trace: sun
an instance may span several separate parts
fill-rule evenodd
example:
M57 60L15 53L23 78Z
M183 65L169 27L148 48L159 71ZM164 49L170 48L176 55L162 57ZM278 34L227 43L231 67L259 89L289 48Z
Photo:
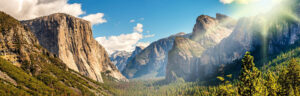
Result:
M261 14L263 14L267 12L273 11L279 6L284 3L282 2L285 0L236 0L235 6L236 6L234 10L233 16L238 18L240 17L244 17L255 16Z

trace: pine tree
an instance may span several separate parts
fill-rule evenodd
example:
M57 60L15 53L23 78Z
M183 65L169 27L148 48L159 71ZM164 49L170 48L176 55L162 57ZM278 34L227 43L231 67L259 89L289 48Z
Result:
M300 67L296 60L294 59L295 58L291 59L288 66L286 67L288 68L283 68L281 72L280 73L278 83L279 81L280 87L279 95L290 95L294 94L295 95L299 95L300 81Z
M266 86L267 94L269 96L277 96L277 93L276 95L278 87L276 78L274 76L272 73L273 72L268 71L267 73L265 85Z
M234 96L234 90L233 86L230 81L226 80L225 81L225 77L218 76L217 78L223 83L219 86L219 89L217 93L217 96ZM228 75L225 76L228 78L232 78L232 74Z
M246 53L242 60L242 68L241 73L239 77L240 83L239 81L238 90L239 94L243 96L254 96L259 94L262 93L262 88L260 83L261 81L261 73L255 66L254 61L253 63L254 57L250 55L250 52L246 52Z

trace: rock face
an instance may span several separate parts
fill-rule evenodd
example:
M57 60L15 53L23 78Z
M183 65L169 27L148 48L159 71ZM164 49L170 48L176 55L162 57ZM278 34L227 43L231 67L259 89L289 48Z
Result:
M53 14L49 16L46 16L26 21L22 21L22 24L26 26L31 29L33 33L37 36L40 44L51 52L58 56L68 67L90 78L98 81L103 82L101 75L101 71L102 72L106 73L115 78L119 80L127 80L117 69L114 64L112 64L105 50L93 37L92 33L91 24L87 21L65 14L57 13L58 14Z
M235 25L236 21L235 21L224 15L218 14L217 13L216 18L214 18L206 15L202 15L197 18L196 23L194 26L193 33L192 31L191 39L198 42L202 45L205 45L202 47L208 48L215 45L221 41L224 38L228 37L231 33Z
M183 78L184 80L188 80L192 79L191 76L193 73L195 67L197 67L195 63L200 59L198 59L201 55L205 48L204 48L197 42L191 40L187 38L180 37L176 37L175 39L173 48L169 51L168 56L168 63L166 69L166 79L170 81L176 81L178 78L179 77Z
M255 17L247 18L240 19L233 33L229 37L225 39L219 44L213 48L206 51L203 55L199 63L199 64L204 65L218 66L221 64L227 64L231 63L235 60L241 59L245 52L248 51L255 52L259 52L256 57L258 57L261 59L266 58L271 55L282 51L286 49L286 47L295 44L299 41L300 28L300 24L295 20L288 20L280 18L279 20L277 17L270 21L265 22L257 21L258 20L266 19L267 17L262 16L258 17L259 16ZM213 70L209 71L212 72Z
M146 48L129 61L124 70L122 71L123 75L127 77L128 78L133 78L150 79L158 77L164 77L165 75L168 55L168 51L172 48L175 37L180 36L187 37L191 36L189 35L191 34L179 33L178 34L170 36L170 37L158 40L158 41L152 43Z
M41 53L43 52L36 47L33 46L37 45L35 46L39 45L38 41L35 37L34 34L31 33L30 30L21 25L20 22L11 17L3 12L0 11L0 29L2 30L0 36L1 51L0 53L1 57L12 62L13 64L17 66L21 66L21 62L30 61L30 55L27 53L36 52L41 52Z
M117 51L112 54L111 54L110 58L112 62L116 65L119 70L119 71L123 71L126 66L128 62L129 61L133 59L131 58L133 58L138 54L145 48L141 46L136 46L135 50L134 51L130 53L131 52L121 51Z
M197 36L191 36L191 39L196 41L205 48L206 48L198 59L199 60L193 60L196 62L190 63L183 63L184 65L189 66L197 66L190 70L194 72L185 72L184 70L189 68L178 70L167 70L167 76L170 81L178 77L182 77L186 80L190 80L193 81L198 79L202 80L212 75L217 72L218 67L232 63L236 60L241 59L245 52L248 51L253 52L253 55L261 60L264 60L268 58L285 50L288 50L288 46L295 46L299 45L300 31L299 16L295 15L289 15L280 13L271 13L275 16L267 16L261 15L253 17L242 18L238 21L231 34L227 37L215 40L204 39L202 38L207 38L203 32L209 32L209 31L218 33L223 31L217 31L222 28L213 27L213 30L210 30L209 26L215 26L217 24L214 20L216 19L203 16L199 16L204 20L198 18L199 24L196 24L194 30L193 35ZM177 55L169 55L169 58L174 58L169 61L176 59L182 62L189 62L189 60L183 59L178 59L178 55L182 57L180 52L177 52ZM208 45L205 41L219 41L209 48L208 48L202 44ZM231 29L233 23L229 23L229 25L224 24L220 24L226 28ZM208 37L212 36L213 38L216 33L207 35ZM175 65L179 66L181 64L175 64L179 61L169 65ZM221 18L225 17L220 15L218 20L222 20ZM190 75L191 78L187 78L186 75ZM199 29L199 31L195 31L195 29ZM171 67L166 69L172 69ZM190 74L184 74L186 73L192 73ZM196 72L198 74L192 74ZM297 13L297 11L293 13ZM176 46L173 47L176 48Z
M236 21L233 20L226 16L221 14L217 14L215 18L209 16L203 15L199 16L196 21L192 34L189 40L189 38L176 38L174 42L175 42L174 46L173 47L170 51L168 57L168 62L166 74L166 80L170 82L175 80L178 78L182 78L187 81L192 81L196 79L195 75L204 73L195 73L195 71L204 70L206 70L206 67L202 66L200 68L198 64L202 54L206 49L208 49L212 48L219 43L225 38L229 36L233 30L233 29L235 25Z
M123 51L117 51L112 54L110 58L111 58L111 60L118 68L121 72L124 70L128 62L132 60L135 56L141 52L143 52L141 51L145 48L142 46L136 46L135 50L132 52L131 53Z
M114 52L112 55L111 53L110 59L115 66L116 64L116 68L117 67L119 71L122 71L125 67L127 63L128 58L130 57L131 53L124 51L118 51Z
M58 95L56 96L69 94L75 96L84 95L96 95L111 94L108 92L99 85L93 81L87 79L74 71L70 71L68 67L58 58L53 54L46 49L40 46L38 40L32 32L28 28L23 26L20 22L3 12L0 12L0 50L0 81L1 85L7 85L13 88L18 89L14 95ZM24 92L19 93L17 92L21 90Z

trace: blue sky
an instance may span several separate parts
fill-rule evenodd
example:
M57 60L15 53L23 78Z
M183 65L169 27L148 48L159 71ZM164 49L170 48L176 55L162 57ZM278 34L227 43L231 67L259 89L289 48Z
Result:
M91 22L93 25L93 33L95 38L100 44L104 46L109 53L116 51L127 51L129 52L134 50L135 46L141 45L145 46L152 42L179 32L191 33L197 17L202 14L214 17L216 13L222 13L233 17L237 19L240 17L254 15L266 11L284 0L0 0L0 11L3 11L11 15L19 20L27 20L56 13L64 13L72 15L76 17L84 19ZM136 22L129 22L133 20Z
M203 14L213 16L217 13L221 13L225 14L230 15L231 9L233 9L233 5L225 5L219 2L219 0L79 0L70 0L69 3L78 3L82 4L82 10L86 12L86 14L94 14L100 12L105 14L104 17L107 21L106 23L94 25L93 27L94 37L113 36L124 34L128 34L133 32L133 27L138 23L143 24L143 35L148 35L155 34L155 36L150 38L144 38L139 41L144 42L152 42L179 32L184 32L188 33L192 32L195 21L198 16ZM131 20L136 20L133 23L129 22Z

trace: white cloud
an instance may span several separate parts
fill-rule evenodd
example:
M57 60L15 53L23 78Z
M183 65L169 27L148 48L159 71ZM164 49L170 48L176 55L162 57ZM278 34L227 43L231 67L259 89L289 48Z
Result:
M118 36L103 37L99 37L95 39L100 43L100 44L104 46L108 52L110 54L114 52L115 51L127 51L129 52L134 50L135 46L138 42L139 40L143 38L143 35L142 34L137 32L134 32L130 34L122 34Z
M134 32L143 32L143 24L139 23L137 23L136 27L132 28L134 29Z
M104 17L104 14L102 13L97 13L95 14L91 14L87 16L83 17L82 18L86 20L91 22L93 24L91 25L97 24L101 24L107 22L106 19L102 18Z
M156 36L154 35L156 34L151 34L149 35L145 35L144 38L148 38Z
M143 25L139 23L134 27L134 31L132 33L128 34L122 34L118 36L103 37L99 37L95 39L100 43L100 44L104 46L109 54L111 54L116 51L123 51L132 52L135 48L135 46L142 46L146 47L151 43L149 42L139 42L141 39L146 38L152 37L156 35L153 35L155 34L143 36L142 31L143 33Z
M49 15L55 13L61 12L62 13L66 13L77 17L85 13L81 8L81 4L75 3L71 4L67 3L67 0L0 0L0 11L3 11L7 13L20 20L24 20L31 19L42 16Z
M220 0L221 3L226 4L230 4L235 0Z
M135 20L133 19L128 22L132 23L136 21Z
M150 42L139 42L135 45L138 46L146 47L150 45Z
M81 4L77 3L71 3L73 4L68 3L68 0L0 0L0 11L3 11L11 15L19 20L25 20L37 18L37 17L49 15L55 13L64 13L72 15L76 17L78 17L81 15L85 14L81 7ZM96 13L98 14L94 14L88 15L84 17L83 18L89 21L93 24L99 24L107 22L105 19L103 19L104 14L102 13Z

